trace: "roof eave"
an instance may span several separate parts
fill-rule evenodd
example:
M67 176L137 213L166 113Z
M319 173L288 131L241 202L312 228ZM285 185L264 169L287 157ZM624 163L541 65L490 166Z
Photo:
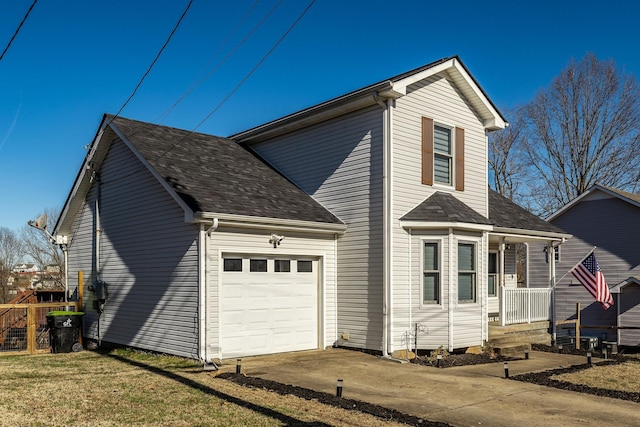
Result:
M458 222L411 220L403 219L399 221L401 226L406 229L412 228L413 229L447 229L449 228L461 230L480 231L492 231L494 226L487 224L482 224Z
M493 230L492 234L497 235L512 235L525 236L529 238L535 239L552 240L556 240L560 241L568 239L572 237L572 235L567 233L533 230L522 229L505 227L501 227L495 226Z
M294 220L288 219L261 217L223 213L207 212L195 212L193 222L210 222L217 218L219 227L225 226L243 228L259 229L260 228L272 231L298 231L319 233L326 234L342 234L347 230L347 225L340 223L329 223L313 221Z
M456 83L482 118L485 129L491 131L505 128L508 124L504 118L477 82L457 56L438 61L434 63L352 92L239 133L229 136L230 139L249 144L265 140L280 135L354 111L374 105L381 99L397 99L407 94L407 86L439 73L446 73Z

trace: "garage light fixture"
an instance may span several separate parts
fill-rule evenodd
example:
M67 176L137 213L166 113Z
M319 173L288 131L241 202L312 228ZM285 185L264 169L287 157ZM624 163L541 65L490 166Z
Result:
M281 242L284 238L284 236L282 236L275 234L271 234L271 236L269 242L270 243L273 245L273 248L277 248L281 243Z

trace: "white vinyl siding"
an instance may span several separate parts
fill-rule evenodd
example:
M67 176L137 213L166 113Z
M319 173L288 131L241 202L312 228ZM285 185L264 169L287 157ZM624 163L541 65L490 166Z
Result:
M485 130L482 122L446 75L436 75L407 87L407 95L396 100L396 106L393 113L393 161L392 165L393 247L393 340L394 348L402 348L403 333L415 329L415 322L428 326L429 333L417 338L424 348L433 348L449 344L448 333L449 282L447 261L449 250L448 245L443 245L442 308L435 305L420 308L420 287L422 274L420 263L420 243L414 239L411 263L407 255L409 246L408 231L400 227L399 219L437 191L447 191L485 217L488 213L487 196L487 152ZM423 117L433 118L435 125L453 129L459 127L464 129L464 191L454 191L451 186L436 183L432 186L422 184L421 142ZM457 348L469 345L481 345L486 304L458 304L455 288L452 302L456 311L453 317L453 345ZM487 298L481 292L487 280L480 271L486 271L485 243L479 243L477 265L478 297ZM415 272L409 285L409 267ZM445 244L448 230L441 230L440 235L445 236ZM422 232L418 230L411 230L414 237Z
M338 331L349 333L349 341L339 341L340 345L378 350L382 350L383 277L382 188L382 109L378 106L369 108L264 142L252 146L261 156L348 225L347 231L338 240Z
M80 219L70 247L70 272L83 267L85 276L90 276L95 259L93 215L86 214L94 209L93 201L97 196L97 184L101 184L99 205L100 219L100 279L108 283L109 296L100 319L100 339L104 341L193 358L198 358L198 337L196 323L198 308L198 277L197 226L184 223L184 212L157 181L142 165L124 143L115 140L107 154L100 171L100 181L95 181L90 196L80 214ZM92 307L92 293L85 287L85 326L89 338L98 339L97 313Z
M223 334L225 338L233 336L233 330L224 330L224 323L221 317L223 299L221 299L224 286L224 271L218 269L223 263L223 258L245 259L244 272L250 269L250 259L260 259L267 260L267 266L271 265L271 272L275 267L275 260L291 260L290 267L292 271L296 270L298 262L302 261L302 269L305 270L305 262L312 261L312 272L303 271L299 274L312 275L317 281L317 316L313 320L317 325L317 340L314 348L324 348L333 345L336 339L336 299L335 240L333 235L317 235L302 233L283 232L285 238L280 246L275 248L269 243L270 231L258 231L252 232L245 229L221 227L208 238L206 253L206 264L207 332L206 343L209 354L217 358L234 357L225 355L225 349L221 346ZM260 275L288 275L284 273L253 273ZM226 274L245 274L239 271Z

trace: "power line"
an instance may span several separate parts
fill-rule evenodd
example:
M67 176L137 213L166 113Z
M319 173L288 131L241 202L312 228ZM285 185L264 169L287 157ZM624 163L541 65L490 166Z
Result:
M223 100L195 127L187 133L175 143L157 157L154 161L158 161L170 152L192 134L216 112L251 76L273 52L281 43L299 22L304 16L315 2L315 0L311 0L307 6L287 30L271 48L258 62L249 72ZM134 171L120 178L126 178L137 173L139 171ZM114 116L109 123L110 123L116 118Z
M0 56L0 62L10 47L12 43L18 34L21 28L27 19L32 10L36 4L38 0L34 0L30 7L12 36L7 45Z
M227 55L206 74L205 73L206 69L211 65L217 56L226 45L234 34L250 15L260 0L255 0L245 14L227 36L216 51L211 57L208 63L200 72L197 78L193 80L189 88L166 110L154 119L153 122L159 122L166 118L175 108L181 102L200 86L236 52L250 37L273 12L282 2L282 0L273 8L266 15Z
M305 15L315 2L315 0L311 0L307 6L287 30L272 47L237 85L207 116L190 131L193 132L203 124L214 114L218 111L227 100L233 96L238 89L243 85L264 62L275 50Z
M155 64L167 46L183 20L191 6L194 0L189 0L189 2L185 8L177 22L167 38L165 42L151 63L130 95L111 120L107 125L108 126L123 110L133 98L145 79L148 75Z

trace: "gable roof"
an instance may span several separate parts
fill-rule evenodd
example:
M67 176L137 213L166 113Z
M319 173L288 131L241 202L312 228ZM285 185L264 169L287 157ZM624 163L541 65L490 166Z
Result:
M402 221L420 221L444 223L463 223L468 224L491 225L490 221L455 197L451 194L438 191L433 194L401 218Z
M90 179L84 170L99 167L113 139L120 138L184 209L186 218L218 214L238 215L246 217L272 218L286 220L342 225L341 221L311 197L265 163L251 151L229 139L117 117L105 115L101 127L75 183L56 226L57 231L73 211L73 199L83 199L90 189ZM75 209L79 206L76 200Z
M632 276L610 288L610 292L613 294L618 294L622 292L622 289L630 285L633 285L640 286L640 276Z
M483 121L486 130L498 130L507 126L507 122L473 76L469 72L458 56L451 56L433 62L412 70L305 109L239 133L229 136L235 140L248 143L257 142L348 113L365 107L374 105L384 99L396 99L406 95L408 86L419 81L440 73L446 74L456 85Z
M548 221L552 221L571 209L576 205L596 192L599 191L637 207L640 207L640 194L636 194L597 184L595 184L582 194L571 201L547 218Z
M531 231L563 235L567 237L570 236L554 225L542 219L503 196L489 187L488 191L489 213L489 218L494 225L494 231L510 231L514 230Z

